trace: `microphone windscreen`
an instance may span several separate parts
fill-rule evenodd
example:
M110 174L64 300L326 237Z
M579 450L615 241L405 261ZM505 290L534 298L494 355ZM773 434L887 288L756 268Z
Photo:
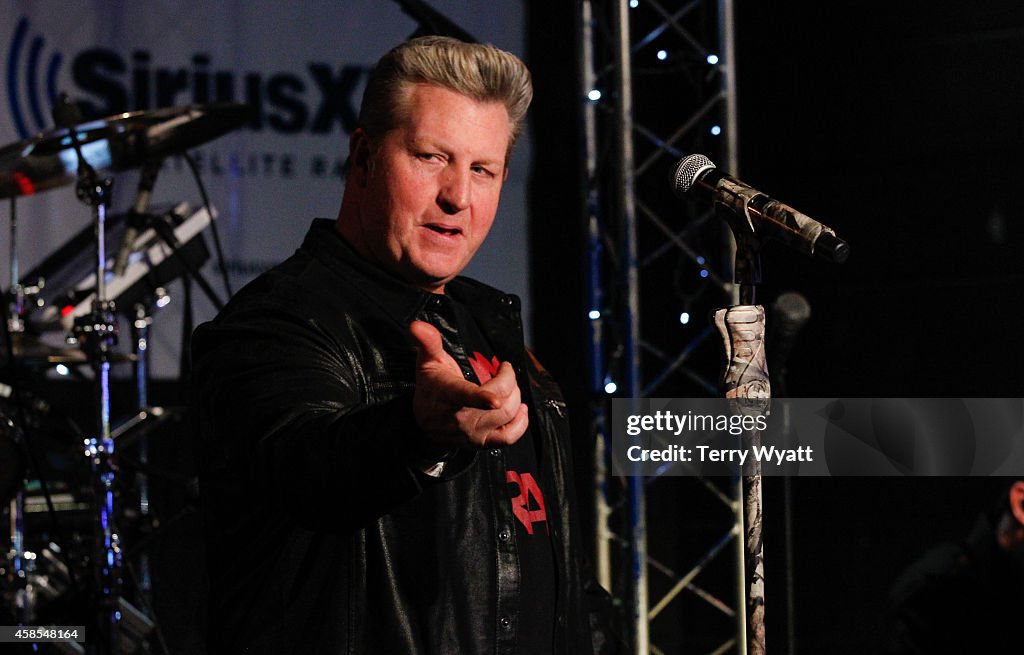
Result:
M65 93L61 93L54 105L51 112L56 128L70 128L84 120L77 104L73 103Z
M809 320L811 313L810 304L804 296L798 292L792 291L779 295L773 304L773 313L780 326L785 326L789 329L799 329Z
M689 192L700 176L707 170L716 168L715 164L707 157L701 154L690 154L680 160L677 164L670 181L673 192L676 196L680 197Z

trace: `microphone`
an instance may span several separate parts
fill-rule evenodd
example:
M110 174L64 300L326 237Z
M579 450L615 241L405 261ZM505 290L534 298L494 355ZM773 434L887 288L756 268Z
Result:
M113 272L116 277L123 275L127 266L129 257L134 250L134 242L145 227L147 222L147 212L149 207L151 194L154 187L156 178L163 161L159 159L151 159L146 161L141 171L136 199L126 219L126 227L113 267Z
M680 198L693 191L729 208L736 214L746 218L754 232L764 236L776 238L808 255L814 256L834 263L843 263L849 257L849 245L836 236L832 229L820 223L719 170L709 158L700 154L690 154L679 161L671 179L673 192Z
M83 122L83 117L80 108L70 98L67 93L60 93L51 110L51 115L57 128L72 128L77 124ZM76 135L71 135L73 139Z
M766 343L766 355L771 368L776 373L772 377L772 383L779 391L778 397L786 397L785 379L789 357L798 335L811 317L811 307L807 299L800 292L790 291L778 296L771 307L771 319L768 325L768 333Z

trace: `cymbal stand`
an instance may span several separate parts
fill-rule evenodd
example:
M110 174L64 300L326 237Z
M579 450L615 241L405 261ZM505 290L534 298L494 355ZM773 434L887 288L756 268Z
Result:
M25 492L23 483L17 491L15 497L11 499L9 511L11 549L9 555L9 560L15 576L15 615L19 625L26 626L30 624L32 619L30 570L33 562L26 556L24 538Z
M9 524L10 550L8 556L15 578L15 617L20 625L27 625L32 620L31 593L29 571L30 561L26 556L24 538L25 490L23 482L19 487L9 506ZM7 311L4 348L7 352L7 367L13 366L14 358L13 333L24 331L24 292L20 284L16 245L17 227L16 200L14 196L10 198L9 229L10 235L9 248L10 284L6 307ZM11 421L5 415L0 420ZM14 428L13 422L10 427L13 432Z
M76 127L81 121L80 113L65 94L61 94L53 110L55 124L68 129L72 146L78 158L78 180L76 191L77 198L93 209L96 243L96 292L91 313L75 320L75 334L87 355L94 371L97 408L97 435L85 440L85 454L89 458L94 494L94 532L93 572L96 585L99 634L97 655L114 655L119 653L119 623L122 615L119 610L122 576L122 555L120 541L114 522L116 517L114 503L115 482L114 443L111 434L110 409L110 351L117 341L114 302L107 298L106 279L105 225L112 178L100 179L95 170L84 158Z
M19 280L19 270L16 246L17 242L17 228L16 197L10 197L10 231L9 250L10 278L10 304L8 308L8 329L11 333L24 331L23 319L24 311L24 293Z
M32 621L32 580L29 574L34 564L27 554L25 548L25 486L24 482L18 485L17 491L10 500L9 516L10 522L10 551L8 555L11 568L14 573L14 615L18 625L29 625ZM20 433L12 421L0 412L0 420L4 423L3 430L13 436L15 440L20 440Z
M132 338L135 357L134 372L137 407L140 411L149 411L149 390L148 349L150 329L152 318L145 304L140 302L135 304L132 325ZM141 524L148 527L150 520L150 503L148 477L146 470L149 461L148 454L149 434L143 434L139 437L138 450L139 462L143 465L136 475L136 486L138 497ZM147 551L142 551L139 556L138 580L139 590L148 606L152 602L151 593L152 586L150 562Z

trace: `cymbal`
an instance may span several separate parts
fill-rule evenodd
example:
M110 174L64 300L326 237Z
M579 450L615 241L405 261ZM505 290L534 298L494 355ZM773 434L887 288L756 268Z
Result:
M21 332L15 332L10 334L14 359L23 363L31 365L84 364L89 362L87 353L80 348L72 347L57 347L46 343L31 335ZM136 359L135 355L110 351L107 356L109 361L115 363L132 361Z
M95 170L122 171L139 167L148 161L158 160L187 150L219 137L239 127L248 119L250 111L247 105L235 103L204 104L123 113L77 125L73 128L78 137L84 158ZM71 144L71 128L60 128L41 133L29 139L0 147L0 198L32 194L72 183L77 178L78 158Z

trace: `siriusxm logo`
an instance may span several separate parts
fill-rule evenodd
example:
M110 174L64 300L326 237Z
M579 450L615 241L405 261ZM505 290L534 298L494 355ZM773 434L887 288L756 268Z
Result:
M30 36L29 21L22 17L15 28L7 55L7 81L8 103L15 128L21 139L51 127L50 110L60 90L66 90L78 103L86 119L103 117L122 112L196 103L239 102L249 105L253 113L248 128L257 131L266 129L283 134L306 132L317 134L329 133L337 127L347 133L355 129L358 93L369 72L369 67L353 65L335 67L325 62L309 62L302 74L291 72L240 72L217 68L207 53L192 53L186 66L162 66L155 63L149 50L134 50L129 57L109 48L93 47L82 50L71 59L70 73L75 89L58 88L64 57L60 52L48 50L44 36Z
M59 51L44 57L45 39L41 36L32 37L30 44L26 46L29 28L28 19L22 18L17 24L11 40L7 60L6 76L9 106L16 131L21 138L25 138L34 132L42 130L53 124L49 119L49 111L57 97L56 78L63 59ZM24 67L26 73L24 81L19 75L23 53L25 57ZM23 106L19 98L23 93L28 107ZM40 85L45 81L45 86Z

